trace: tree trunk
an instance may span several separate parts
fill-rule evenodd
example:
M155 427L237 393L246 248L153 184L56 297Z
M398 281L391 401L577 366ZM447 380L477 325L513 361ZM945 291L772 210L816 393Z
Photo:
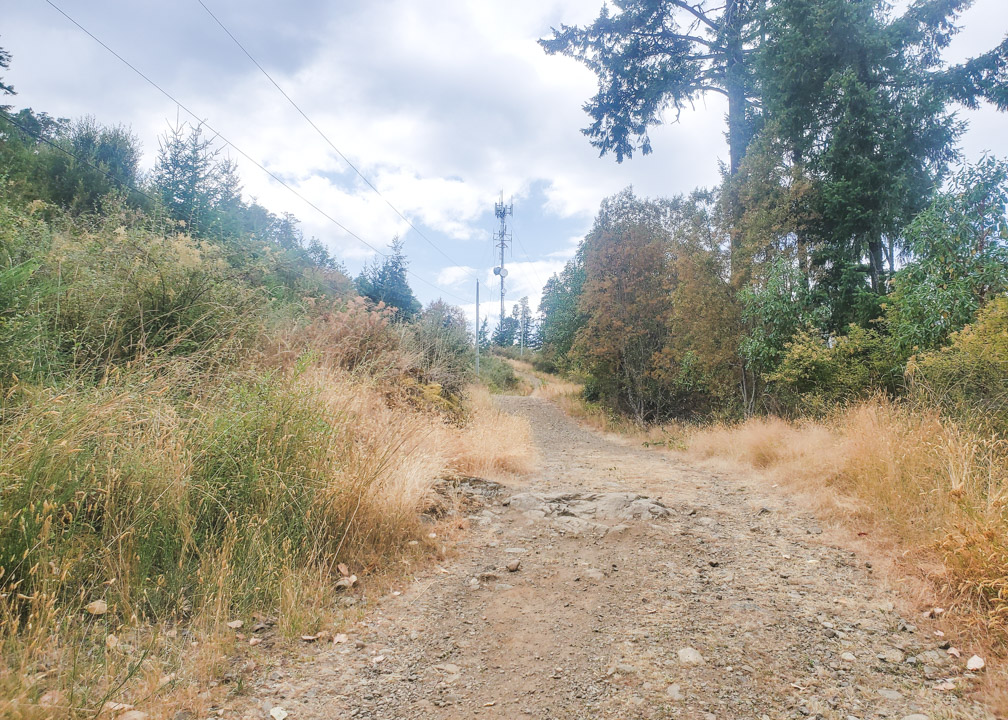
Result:
M883 252L883 244L881 238L877 237L868 241L871 289L877 294L882 294L884 267Z
M738 171L749 140L747 127L746 112L745 71L742 37L743 15L741 6L745 0L726 0L724 12L724 30L726 51L725 72L725 88L728 98L728 137L730 160L730 174L734 176Z

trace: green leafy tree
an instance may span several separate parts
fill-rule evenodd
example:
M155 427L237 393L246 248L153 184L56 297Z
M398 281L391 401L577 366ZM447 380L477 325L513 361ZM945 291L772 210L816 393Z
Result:
M364 268L355 280L355 284L359 293L377 303L381 302L398 310L400 319L409 320L416 316L422 306L415 296L407 281L408 262L403 251L404 243L397 235L391 243L391 253L380 262L376 258Z
M142 204L143 196L134 190L140 184L139 167L142 150L139 139L123 126L102 126L91 116L79 119L61 130L55 141L64 151L49 147L42 148L43 171L47 174L47 199L74 212L97 212L103 197L114 192L129 198L136 205Z
M619 162L639 149L644 155L652 151L647 128L664 123L670 109L675 116L708 93L722 94L728 100L728 135L731 173L736 171L749 143L758 90L753 72L752 51L761 39L759 21L765 0L614 0L615 14L604 6L595 22L583 28L563 25L540 43L549 54L563 54L579 60L598 76L599 92L584 106L593 122L583 131L602 154L612 151Z
M962 329L985 303L1008 292L1008 163L987 157L977 165L962 168L935 201L913 221L906 233L907 262L894 277L894 291L887 299L887 324L894 341L906 357L915 352L936 349L947 343L951 334Z
M46 141L55 143L60 135L70 126L67 119L55 118L43 112L36 112L29 108L25 108L13 114L0 110L0 162L6 182L5 190L10 198L19 198L27 202L49 196L49 176L43 167L52 149Z

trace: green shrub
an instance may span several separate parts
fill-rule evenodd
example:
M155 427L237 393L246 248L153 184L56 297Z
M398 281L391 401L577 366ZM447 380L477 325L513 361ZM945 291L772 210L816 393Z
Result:
M64 354L74 366L100 369L108 364L131 360L150 352L184 355L226 338L246 338L254 331L256 310L264 305L265 296L242 283L239 275L227 266L218 247L186 236L159 237L144 230L119 228L111 232L99 234L60 233L46 261L50 281L59 291L43 308Z
M777 370L767 376L768 392L784 411L798 414L823 415L835 406L866 398L880 392L894 393L899 379L900 362L893 355L887 338L874 329L867 329L851 324L846 335L831 337L830 342L824 341L814 330L800 330L788 345Z
M516 389L520 386L520 380L513 368L507 361L494 355L486 354L480 354L480 381L486 385L492 392L501 393Z
M474 359L474 345L461 310L438 299L425 308L413 322L403 326L403 344L405 351L414 353L422 381L440 385L447 396L459 397L472 375Z
M912 257L895 276L893 292L886 300L886 319L893 341L907 357L915 353L934 350L948 343L950 334L963 328L985 302L1004 294L1008 288L1008 163L986 157L975 166L966 166L953 176L948 190L939 194L931 206L917 216L906 230L906 246Z
M1008 432L1008 298L1002 297L990 302L978 312L972 324L953 334L951 344L944 348L915 356L909 361L906 372L911 389L916 397L932 406L937 406L961 420L993 426L1002 432Z

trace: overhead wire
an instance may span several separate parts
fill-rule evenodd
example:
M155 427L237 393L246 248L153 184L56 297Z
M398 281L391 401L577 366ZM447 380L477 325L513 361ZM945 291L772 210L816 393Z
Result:
M383 257L388 258L388 254L380 250L332 216L245 152L179 100L92 33L50 0L44 1L148 83L205 127L218 138L306 204L350 236ZM469 301L440 287L407 268L406 272L419 281L437 291L462 302Z
M439 246L429 238L376 187L332 141L277 82L236 37L210 9L203 0L196 0L203 8L245 55L262 73L287 101L370 189L379 197L428 244L455 266L466 270L466 274L474 279L478 278L467 267L450 256Z

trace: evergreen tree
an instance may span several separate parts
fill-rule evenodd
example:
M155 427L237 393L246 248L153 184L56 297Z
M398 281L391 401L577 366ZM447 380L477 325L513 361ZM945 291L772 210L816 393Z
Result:
M620 162L638 149L645 154L652 152L647 128L663 123L670 109L675 117L699 98L712 91L728 98L728 135L731 173L736 172L750 138L757 94L751 51L760 38L759 20L766 0L613 0L617 11L613 15L605 5L595 22L583 28L563 25L540 44L550 54L559 53L580 60L599 77L599 91L584 107L594 121L583 131L602 154L612 151Z
M957 30L955 19L970 0L918 0L900 15L892 15L889 4L878 0L776 0L768 10L764 27L766 39L756 54L766 123L764 133L778 140L777 151L815 188L808 219L799 237L808 246L810 278L819 303L830 307L829 329L841 329L851 321L867 322L878 314L877 296L885 292L894 269L903 227L927 204L955 156L954 143L964 127L951 110L953 103L974 104L982 97L1004 105L1008 42L959 66L949 67L940 58Z
M5 70L9 68L11 59L11 53L0 46L0 70ZM12 85L4 84L2 76L0 76L0 96L7 95L12 95L16 94ZM0 111L7 112L11 106L7 105L0 105Z
M492 343L499 347L513 347L517 342L520 324L518 304L513 306L512 315L502 317L492 336Z
M422 306L416 298L407 281L408 262L403 251L404 243L397 235L391 243L391 252L381 263L376 259L365 267L355 280L358 292L376 303L383 302L387 305L398 309L400 319L410 320L420 312Z
M201 124L190 128L185 122L170 128L159 141L159 150L154 169L154 183L170 216L184 225L189 233L197 236L209 229L211 214L221 194L217 157L219 153L212 140L203 136Z

